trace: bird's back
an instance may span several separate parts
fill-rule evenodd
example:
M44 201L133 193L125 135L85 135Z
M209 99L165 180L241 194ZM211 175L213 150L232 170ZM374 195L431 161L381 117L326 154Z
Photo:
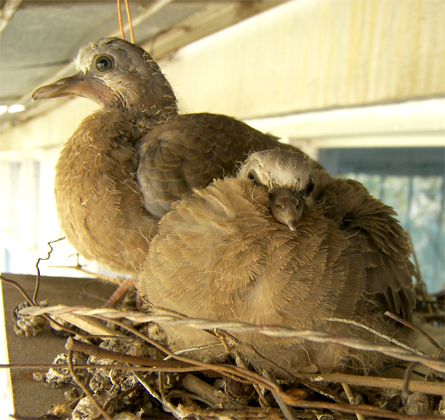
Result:
M261 132L234 118L218 114L200 113L179 115L172 118L147 133L141 142L139 151L140 157L140 163L138 171L138 178L144 198L144 205L151 214L161 217L170 210L171 203L190 194L194 188L201 188L206 186L214 179L235 175L240 163L252 152L280 147L295 149L291 146L279 143L276 137Z

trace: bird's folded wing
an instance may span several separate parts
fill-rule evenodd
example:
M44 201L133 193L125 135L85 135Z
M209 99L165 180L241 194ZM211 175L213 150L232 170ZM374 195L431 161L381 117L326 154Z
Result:
M388 310L401 314L407 319L411 319L411 313L415 303L415 298L412 281L415 270L410 258L412 251L408 235L397 220L395 211L370 195L360 183L350 180L334 180L329 186L330 194L335 197L335 205L331 205L330 216L340 224L343 229L350 232L350 242L357 247L357 251L363 254L367 277L367 292L373 294L382 294Z
M242 122L223 115L202 113L177 116L153 129L142 139L139 152L140 158L138 173L138 178L144 198L144 205L151 214L160 217L169 211L172 202L191 193L194 188L200 188L206 186L215 178L221 178L228 175L234 175L238 166L247 156L250 152L278 147L279 143L275 137L261 133Z

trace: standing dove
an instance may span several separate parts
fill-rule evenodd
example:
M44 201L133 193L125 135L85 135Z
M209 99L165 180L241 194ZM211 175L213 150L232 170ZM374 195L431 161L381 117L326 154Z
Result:
M361 322L392 336L401 328L383 314L387 309L409 319L415 302L412 279L414 269L409 259L411 249L407 234L394 217L394 210L371 196L363 186L356 181L335 179L303 153L275 149L253 153L241 168L237 178L220 179L190 196L173 204L172 209L160 222L158 234L153 240L139 280L139 291L153 305L175 311L190 317L224 321L239 321L262 325L275 325L299 329L313 329L339 335L352 335L380 343L379 337L352 325L329 320L339 318ZM368 370L378 368L384 360L378 353L359 351L335 344L317 343L299 339L270 337L257 333L234 333L237 339L254 347L261 354L282 367L295 373L311 365L324 372L341 367ZM175 350L216 343L218 339L208 333L188 327L168 327L170 346ZM224 346L212 350L188 353L194 358L223 357ZM270 366L246 349L250 361L258 367Z
M34 100L67 96L81 96L99 103L101 109L84 119L62 150L56 167L55 194L58 217L68 239L81 255L91 260L95 260L116 271L137 274L147 253L150 241L156 233L159 218L169 211L172 202L190 194L193 189L205 186L213 180L236 172L237 162L242 162L251 151L290 146L280 145L275 137L266 135L231 117L207 113L179 115L175 96L170 85L154 60L140 47L118 38L103 38L80 49L75 62L78 73L36 90L33 95Z

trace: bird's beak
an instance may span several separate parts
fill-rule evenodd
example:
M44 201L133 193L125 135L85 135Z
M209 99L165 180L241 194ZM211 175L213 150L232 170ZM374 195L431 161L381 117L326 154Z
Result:
M289 200L283 200L282 218L283 218L291 231L295 231L303 213L303 205L298 201L300 200L294 201L296 200L287 199Z
M297 193L285 188L276 188L270 197L270 209L274 217L280 222L287 225L291 231L295 231L304 211L304 199Z
M72 76L61 79L51 84L41 87L34 92L32 96L32 100L38 100L42 99L55 98L67 96L85 96L81 94L85 88L86 80L83 74L80 72Z
M72 76L61 79L51 84L41 87L34 92L32 96L32 100L37 100L70 96L81 96L92 100L100 104L105 104L113 101L113 96L111 91L101 81L96 78L89 77L81 72L80 72Z

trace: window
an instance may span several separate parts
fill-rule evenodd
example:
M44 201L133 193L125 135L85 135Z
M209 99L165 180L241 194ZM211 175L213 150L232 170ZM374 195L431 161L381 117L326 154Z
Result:
M420 268L422 276L428 287L428 292L435 293L442 289L445 281L445 233L444 196L445 148L438 147L418 148L402 148L353 148L319 149L319 161L333 176L354 179L362 183L368 189L370 193L395 209L398 214L398 218L406 230L410 233Z

